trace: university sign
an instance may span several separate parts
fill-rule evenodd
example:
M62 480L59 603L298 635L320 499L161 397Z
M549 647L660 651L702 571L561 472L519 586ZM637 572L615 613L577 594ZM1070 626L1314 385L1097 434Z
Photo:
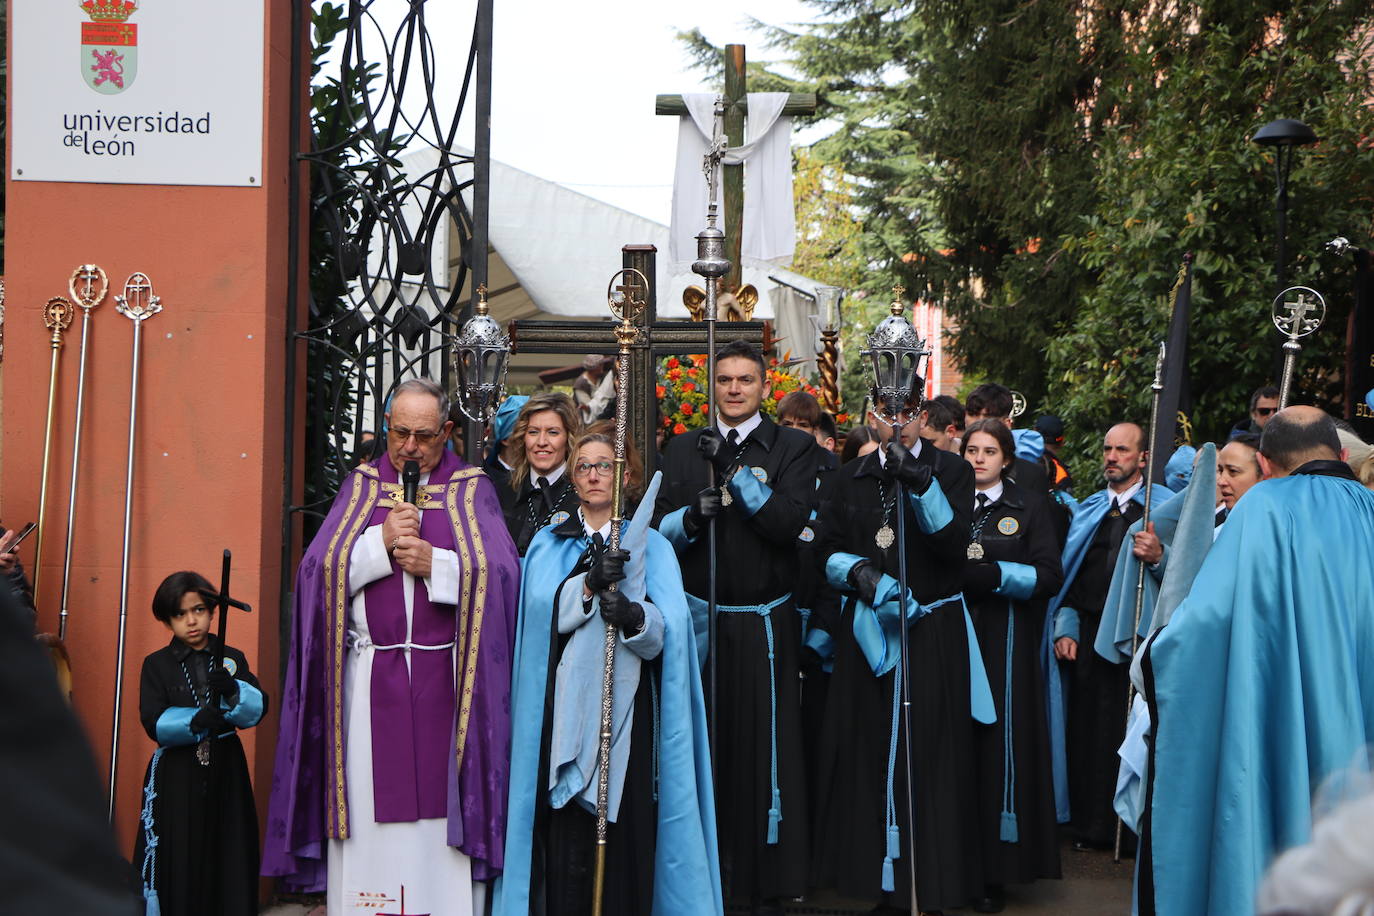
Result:
M12 180L158 184L259 186L262 172L264 0L238 0L227 8L223 0L11 0L12 64L11 176ZM76 74L70 69L73 44L77 58ZM235 62L232 72L226 70L225 61Z

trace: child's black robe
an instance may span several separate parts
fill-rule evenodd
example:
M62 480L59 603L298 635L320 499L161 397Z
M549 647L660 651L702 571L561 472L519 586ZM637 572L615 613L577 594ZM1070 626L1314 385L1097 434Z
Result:
M196 757L200 734L192 732L187 724L197 707L206 705L208 668L213 662L214 636L204 650L193 650L177 639L144 660L140 689L140 718L148 734L159 744L151 805L147 797L153 762L145 775L141 806L145 818L151 810L151 828L140 822L133 862L156 887L162 916L189 914L251 916L258 913L258 824L246 759L233 726L212 742L211 765L202 765ZM226 646L223 660L239 684L238 701L225 712L234 727L252 727L266 710L266 699L242 652ZM152 858L146 855L149 830L158 838Z

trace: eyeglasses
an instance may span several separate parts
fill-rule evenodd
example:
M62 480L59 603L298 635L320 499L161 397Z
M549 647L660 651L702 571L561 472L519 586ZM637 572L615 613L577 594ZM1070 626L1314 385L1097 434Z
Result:
M589 475L594 471L600 476L607 476L611 474L613 470L613 463L606 461L599 461L594 463L580 462L575 464L573 470L575 475L581 477L585 477Z
M1261 416L1268 416L1276 412L1278 408L1276 407L1257 407L1254 412Z
M409 439L414 438L416 444L423 447L431 444L442 436L442 432L418 431L391 426L388 430L388 437L391 442L399 445L404 443Z

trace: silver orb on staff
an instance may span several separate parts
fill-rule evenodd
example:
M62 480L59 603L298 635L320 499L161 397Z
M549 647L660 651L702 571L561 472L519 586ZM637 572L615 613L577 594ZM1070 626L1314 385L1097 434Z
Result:
M1289 405L1297 356L1301 351L1300 339L1314 333L1322 324L1326 314L1326 304L1320 293L1308 287L1296 286L1284 290L1272 301L1271 318L1275 326L1286 338L1282 347L1284 356L1279 399L1279 410Z
M647 299L648 279L638 270L627 268L614 275L608 285L608 306L619 322L615 329L618 350L615 367L617 396L615 413L614 458L612 485L612 514L607 550L619 551L625 510L625 481L630 391L631 349L640 334L635 321L643 313ZM596 916L601 916L603 907L609 804L609 781L611 749L615 653L618 637L616 625L608 621L605 625L604 660L600 709L596 819L596 841L592 912ZM618 591L618 584L612 583L609 589Z
M868 347L860 353L868 358L873 381L873 402L881 419L891 427L893 436L900 441L900 432L921 404L924 384L923 362L932 352L904 315L905 307L901 300L905 288L897 286L889 314L867 338ZM905 616L905 604L908 599L907 546L905 515L906 485L896 480L895 535L884 526L877 534L877 543L883 549L892 545L895 536L898 566L900 656L897 677L901 690L902 728L905 733L905 774L908 805L906 854L908 858L910 881L910 909L914 913L920 910L917 900L916 854L913 775L914 759L909 658L909 636Z

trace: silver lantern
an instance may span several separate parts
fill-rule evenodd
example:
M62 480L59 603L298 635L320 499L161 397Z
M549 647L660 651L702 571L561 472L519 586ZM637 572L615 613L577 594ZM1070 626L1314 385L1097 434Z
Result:
M495 319L490 316L485 285L478 285L478 301L475 313L464 325L456 341L454 349L454 362L458 383L458 404L464 415L474 422L483 426L490 423L499 405L503 393L511 345L510 339Z
M905 308L900 300L903 288L896 287L890 315L881 321L867 339L868 348L861 353L869 358L873 382L873 394L875 405L893 427L904 424L903 414L919 406L919 393L924 386L923 359L932 353L904 315Z

